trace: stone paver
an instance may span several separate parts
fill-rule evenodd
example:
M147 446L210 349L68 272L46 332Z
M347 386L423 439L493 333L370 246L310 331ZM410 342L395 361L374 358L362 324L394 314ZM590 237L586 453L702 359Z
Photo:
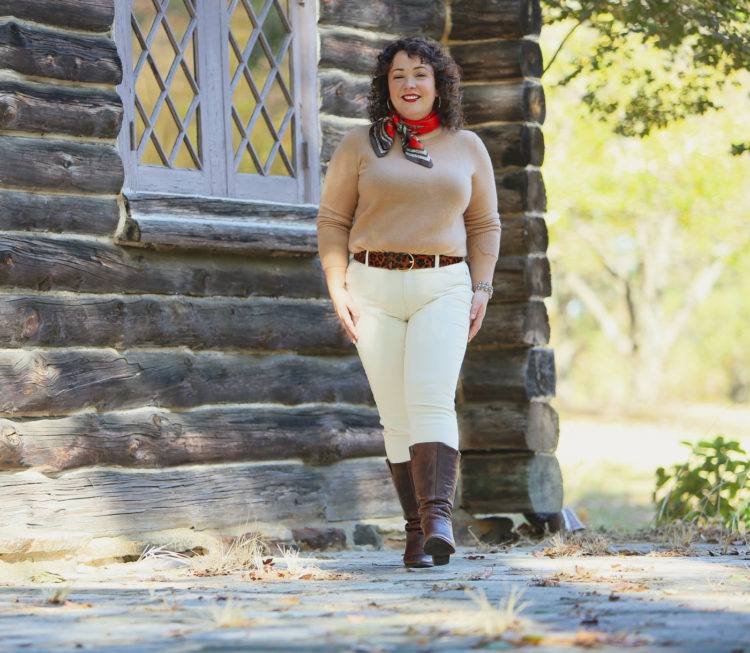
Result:
M98 568L70 565L56 570L65 582L47 583L44 576L31 576L32 567L0 563L0 651L68 651L97 650L149 653L153 651L201 652L222 651L436 651L500 650L569 651L574 649L750 653L750 556L745 546L734 547L735 555L722 555L717 546L703 548L695 556L616 555L577 557L547 557L539 545L486 552L463 546L448 566L410 571L399 565L398 552L354 550L302 555L303 562L341 577L329 580L281 578L249 579L247 573L205 577L190 575L180 563L160 558ZM503 634L502 603L520 592L520 603L528 602ZM49 604L56 591L70 591L63 604ZM34 572L55 567L52 562L34 564ZM274 566L285 569L284 558L276 557ZM634 550L638 544L616 548Z

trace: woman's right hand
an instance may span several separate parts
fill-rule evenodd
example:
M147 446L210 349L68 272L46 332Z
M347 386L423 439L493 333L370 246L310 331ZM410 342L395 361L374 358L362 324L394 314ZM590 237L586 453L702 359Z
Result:
M337 317L344 328L350 340L356 344L358 339L358 334L356 326L360 316L355 301L345 286L340 286L330 290L331 297Z

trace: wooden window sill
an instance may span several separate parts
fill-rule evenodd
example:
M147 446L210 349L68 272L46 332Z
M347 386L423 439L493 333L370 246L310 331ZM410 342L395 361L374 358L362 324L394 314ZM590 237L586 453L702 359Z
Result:
M117 238L117 244L162 249L220 251L237 253L286 254L314 256L317 252L316 218L318 206L309 204L290 204L216 198L143 193L125 193L128 216Z

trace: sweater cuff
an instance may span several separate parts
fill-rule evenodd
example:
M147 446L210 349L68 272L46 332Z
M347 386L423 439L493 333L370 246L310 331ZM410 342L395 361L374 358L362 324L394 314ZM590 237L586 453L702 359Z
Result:
M318 225L318 247L322 268L325 269L333 267L347 267L349 262L349 252L348 248L349 236L349 232L338 228L325 225Z

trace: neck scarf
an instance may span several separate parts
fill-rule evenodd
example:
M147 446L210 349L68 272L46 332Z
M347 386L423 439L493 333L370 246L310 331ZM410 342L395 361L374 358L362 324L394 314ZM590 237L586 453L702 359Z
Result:
M389 152L394 141L396 131L401 136L403 152L407 160L429 168L433 167L433 162L417 135L427 133L440 126L439 116L435 111L431 111L425 118L415 121L408 121L400 117L393 111L389 117L381 118L371 125L369 133L370 142L377 157L383 157Z

